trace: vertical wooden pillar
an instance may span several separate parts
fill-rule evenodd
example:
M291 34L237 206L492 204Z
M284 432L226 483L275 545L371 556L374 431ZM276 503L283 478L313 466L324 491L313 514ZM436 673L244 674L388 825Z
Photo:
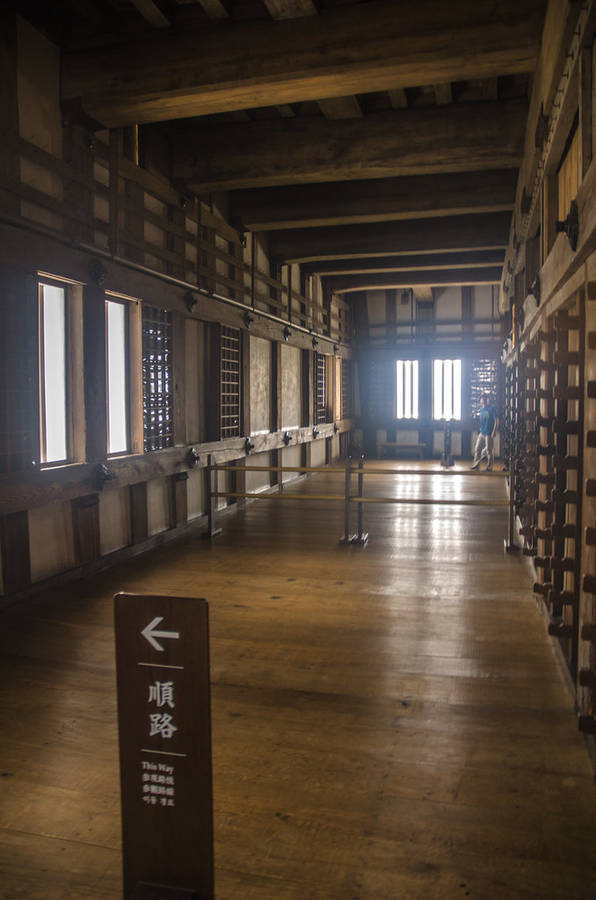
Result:
M20 266L0 265L0 472L10 472L27 471L38 461L40 452L39 425L38 349L38 323L37 276L35 271Z
M205 326L206 340L206 382L208 386L206 400L206 420L204 433L206 441L214 441L219 440L220 434L221 364L221 325L214 323Z
M109 135L109 227L110 231L109 240L109 246L111 253L115 256L119 256L121 251L120 242L120 228L119 215L120 211L119 192L121 145L121 133L119 129L111 129Z
M592 53L592 47L583 47L580 53L579 70L579 118L580 140L580 172L581 178L585 177L593 156L593 88L592 84L593 74L592 68L593 64Z
M271 347L271 421L270 430L273 432L279 432L282 427L282 374L281 361L282 347L279 342L272 342ZM272 452L271 463L275 467L283 464L283 450L276 450ZM272 472L270 480L270 486L282 483L282 473Z
M302 380L302 420L301 425L304 427L312 426L314 419L314 401L313 370L314 360L313 351L302 349L302 368L301 372Z
M27 587L31 583L28 514L25 510L0 517L0 546L2 562L2 570L4 591L5 595L9 595Z
M105 296L103 287L89 284L84 286L83 303L84 380L85 392L86 437L86 453L88 462L100 461L106 459L107 449L107 413Z
M185 336L186 318L182 313L174 312L172 321L173 327L173 373L173 433L174 445L178 446L186 444L186 424L185 367L186 343Z
M247 330L241 331L241 370L240 391L241 413L241 425L240 432L250 437L252 427L251 418L251 385L250 380L251 376L250 355L250 335Z
M15 12L9 8L9 4L2 4L0 8L0 108L2 112L2 130L9 141L0 143L0 171L11 181L17 183L20 179L20 169L18 156L10 141L16 139L19 131L17 79L17 32ZM0 209L12 216L18 216L20 212L20 201L14 193L0 189Z

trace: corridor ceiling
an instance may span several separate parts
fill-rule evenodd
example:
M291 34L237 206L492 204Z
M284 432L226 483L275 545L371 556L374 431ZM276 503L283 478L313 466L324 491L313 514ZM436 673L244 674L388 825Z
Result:
M142 132L158 131L170 144L169 173L184 190L204 197L230 191L230 220L242 231L267 232L270 255L278 262L299 261L308 273L319 273L334 291L499 282L509 236L519 167L523 156L532 75L538 62L546 4L543 0L362 0L55 0L51 3L21 0L16 9L62 48L62 98L66 114L99 129L139 124Z

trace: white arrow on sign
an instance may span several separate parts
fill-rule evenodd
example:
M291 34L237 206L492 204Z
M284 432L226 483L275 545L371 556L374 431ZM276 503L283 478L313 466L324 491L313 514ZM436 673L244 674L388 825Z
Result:
M141 631L141 635L158 651L163 651L164 649L162 645L155 638L179 639L179 632L156 630L156 626L163 621L163 617L157 616Z

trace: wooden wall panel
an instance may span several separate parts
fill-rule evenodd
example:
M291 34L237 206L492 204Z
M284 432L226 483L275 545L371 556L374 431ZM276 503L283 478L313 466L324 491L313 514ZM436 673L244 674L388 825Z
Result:
M282 401L282 413L283 417L282 430L299 427L301 423L301 351L293 347L282 345L281 350L282 358L281 363Z
M282 466L300 466L302 463L302 446L293 446L291 445L281 451L282 462ZM299 473L289 472L283 472L283 482L285 483L293 480L299 476Z
M16 512L9 515L0 517L0 550L2 561L2 575L3 589L6 594L10 594L29 585L31 580L29 519L27 512Z
M147 484L147 510L148 532L149 536L159 533L170 528L172 523L172 499L169 479L164 478L150 480Z
M178 472L173 475L170 480L171 488L172 507L171 514L171 520L172 528L186 524L188 517L188 496L187 492L188 472Z
M29 510L29 530L31 569L31 581L37 581L74 567L77 563L75 554L71 506L69 502L59 501L47 506Z
M104 489L99 496L100 549L101 556L132 544L131 529L131 516L130 493L129 488L120 488L116 489Z
M187 515L189 520L205 514L206 510L204 484L205 478L203 469L195 469L189 472L189 476L187 484Z
M77 565L82 565L96 560L100 554L99 498L97 493L77 498L71 501L74 553L75 560Z
M311 465L316 466L321 466L325 465L326 459L325 444L325 440L320 438L310 443Z
M250 360L251 364L250 397L251 434L269 432L271 427L271 406L272 402L271 369L271 342L261 338L250 336Z
M272 464L271 459L271 454L267 453L261 453L247 457L245 464L246 468L245 481L246 487L246 491L253 492L270 487L270 472L250 472L251 466L268 466Z

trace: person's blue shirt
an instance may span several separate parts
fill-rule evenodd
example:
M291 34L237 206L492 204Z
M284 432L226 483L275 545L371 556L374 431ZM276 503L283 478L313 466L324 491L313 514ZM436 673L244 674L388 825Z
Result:
M479 433L486 436L492 436L494 430L496 419L496 413L495 408L491 405L481 408L479 415L480 417L480 422Z

